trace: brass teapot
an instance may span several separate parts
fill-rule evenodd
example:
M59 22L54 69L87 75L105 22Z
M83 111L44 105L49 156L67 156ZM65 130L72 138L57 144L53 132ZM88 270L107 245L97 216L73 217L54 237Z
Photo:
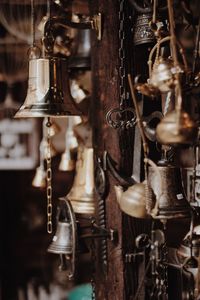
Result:
M143 182L141 183L137 183L131 186L124 192L123 193L123 188L120 186L115 186L115 189L117 200L122 211L130 216L138 218L147 218L148 216L146 208L145 193L145 183Z

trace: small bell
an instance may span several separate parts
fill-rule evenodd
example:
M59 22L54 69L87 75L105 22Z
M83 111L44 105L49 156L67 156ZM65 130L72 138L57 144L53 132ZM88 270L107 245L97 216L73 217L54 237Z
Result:
M45 188L46 186L46 170L45 172L44 167L40 166L36 168L36 172L32 182L32 186L38 188Z
M67 260L70 265L70 270L68 276L71 280L75 273L75 259L77 243L77 229L75 216L73 211L71 205L67 199L60 198L61 204L58 209L57 216L57 227L56 232L50 245L47 250L48 252L60 255L61 260L61 264L59 268L61 270L67 270Z
M66 149L64 153L62 154L61 159L59 166L59 170L62 171L72 171L76 168L75 167L76 164L71 152L69 149Z
M155 38L154 32L152 30L150 26L150 22L152 21L152 14L150 13L146 13L148 14L138 14L136 18L134 29L134 34L133 41L135 46L141 45L149 43L154 43L156 39Z

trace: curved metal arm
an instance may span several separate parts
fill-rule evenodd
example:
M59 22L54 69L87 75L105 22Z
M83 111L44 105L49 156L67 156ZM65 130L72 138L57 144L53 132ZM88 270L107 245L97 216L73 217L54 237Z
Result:
M74 22L70 20L66 17L58 17L56 16L48 18L44 26L44 35L43 42L46 49L47 53L49 53L53 51L54 42L55 40L54 33L56 28L59 27L67 28L69 27L82 30L87 29L94 29L96 32L98 40L101 40L102 32L102 17L100 13L97 14L90 18L85 19L84 22Z

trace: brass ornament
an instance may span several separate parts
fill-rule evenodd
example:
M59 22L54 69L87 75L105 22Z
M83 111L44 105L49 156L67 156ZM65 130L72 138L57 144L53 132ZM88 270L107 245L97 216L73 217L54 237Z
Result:
M71 115L80 115L81 113L77 108L70 93L68 71L65 59L61 58L54 57L52 58L45 58L33 59L29 60L29 71L28 90L26 98L24 104L20 108L16 114L15 118L42 117L51 116L55 117L59 117ZM63 82L63 78L62 74L65 70L65 83Z
M71 202L73 209L75 213L86 214L93 215L95 211L94 192L94 169L93 152L94 152L93 148L79 147L78 150L78 156L76 164L76 172L73 185L70 191L67 195L67 199Z
M143 183L135 183L137 184L131 186L124 192L123 193L123 188L120 186L115 186L115 190L118 204L119 204L120 208L122 211L130 216L138 218L147 218L148 216L146 208L145 189L145 184Z
M164 145L168 145L173 144L173 145L184 144L193 144L197 136L198 130L197 124L192 120L188 113L182 110L180 111L174 110L174 111L167 113L157 126L156 131L157 141Z
M148 14L138 14L136 18L134 29L134 34L133 41L135 46L142 45L148 43L154 43L156 39L155 38L154 32L152 30L150 26L150 22L152 19L152 14L150 13L146 13Z

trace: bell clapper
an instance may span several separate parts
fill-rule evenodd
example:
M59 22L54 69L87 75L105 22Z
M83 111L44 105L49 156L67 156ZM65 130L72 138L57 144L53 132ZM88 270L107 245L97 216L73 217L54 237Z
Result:
M47 195L47 231L48 233L52 233L52 175L51 156L51 147L50 138L51 140L50 133L50 128L52 124L50 119L49 116L46 123L47 131L47 144L48 144L46 156L47 168L47 191L46 189Z

